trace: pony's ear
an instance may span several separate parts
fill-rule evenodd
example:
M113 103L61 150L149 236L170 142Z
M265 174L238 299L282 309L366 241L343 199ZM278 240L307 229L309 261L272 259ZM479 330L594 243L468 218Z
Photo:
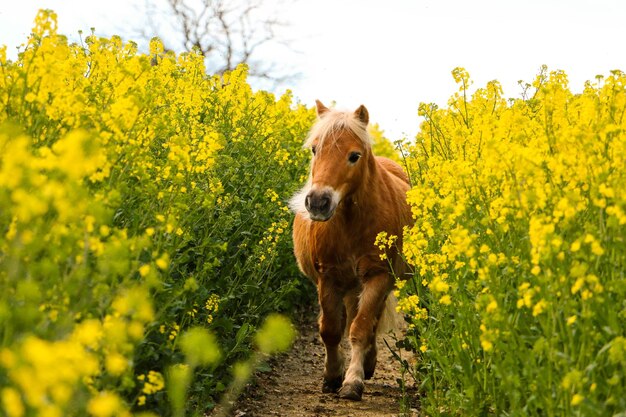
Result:
M369 114L365 106L364 105L360 105L354 113L355 115L358 119L359 120L366 125L368 124L369 120Z
M318 100L316 100L317 115L320 116L321 116L330 110L323 104Z

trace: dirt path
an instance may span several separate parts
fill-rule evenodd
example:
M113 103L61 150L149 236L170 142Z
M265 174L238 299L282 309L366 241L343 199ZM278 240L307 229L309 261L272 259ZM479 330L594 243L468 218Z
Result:
M402 395L397 380L400 376L399 366L380 337L378 342L379 360L374 377L366 382L362 401L356 402L340 399L334 394L323 394L321 390L324 355L324 349L317 332L317 325L311 318L299 327L299 335L291 351L273 360L270 364L271 371L258 374L255 382L249 386L234 408L233 416L238 417L292 416L321 417L333 416L374 417L383 417L400 416L400 402ZM408 416L417 416L414 409Z

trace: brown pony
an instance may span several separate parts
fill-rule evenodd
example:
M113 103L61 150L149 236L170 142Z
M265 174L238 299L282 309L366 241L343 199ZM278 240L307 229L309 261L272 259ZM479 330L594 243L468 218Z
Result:
M377 234L382 231L398 236L397 248L401 247L403 226L409 223L411 215L406 199L406 192L409 188L408 179L401 167L391 160L373 155L367 127L369 117L367 109L362 105L354 112L343 112L329 109L316 100L318 118L305 145L310 147L313 153L309 180L306 186L292 198L290 205L296 213L293 230L294 249L299 267L317 286L320 307L319 330L326 349L325 369L323 376L323 392L338 392L341 398L360 400L364 389L363 380L371 378L375 369L377 353L376 334L382 331L384 317L393 318L393 299L389 294L395 284L390 265L396 274L401 274L404 266L396 249L388 253L389 260L381 259L379 250L374 244ZM351 349L351 358L347 369L344 373L344 356L339 345L348 324Z

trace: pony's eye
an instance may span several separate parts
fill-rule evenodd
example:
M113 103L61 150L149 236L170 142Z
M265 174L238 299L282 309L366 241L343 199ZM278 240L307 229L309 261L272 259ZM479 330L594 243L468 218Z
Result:
M357 162L361 156L361 154L357 152L352 152L349 157L349 162L353 164Z
M313 146L312 145L311 150L314 156L316 153L316 146Z

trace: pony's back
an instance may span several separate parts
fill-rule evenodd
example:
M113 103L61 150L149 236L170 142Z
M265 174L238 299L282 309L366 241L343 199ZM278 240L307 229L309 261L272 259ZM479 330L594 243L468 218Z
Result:
M394 161L388 158L380 156L376 156L377 162L388 172L392 174L403 181L407 184L409 184L409 179L407 175L400 165Z

